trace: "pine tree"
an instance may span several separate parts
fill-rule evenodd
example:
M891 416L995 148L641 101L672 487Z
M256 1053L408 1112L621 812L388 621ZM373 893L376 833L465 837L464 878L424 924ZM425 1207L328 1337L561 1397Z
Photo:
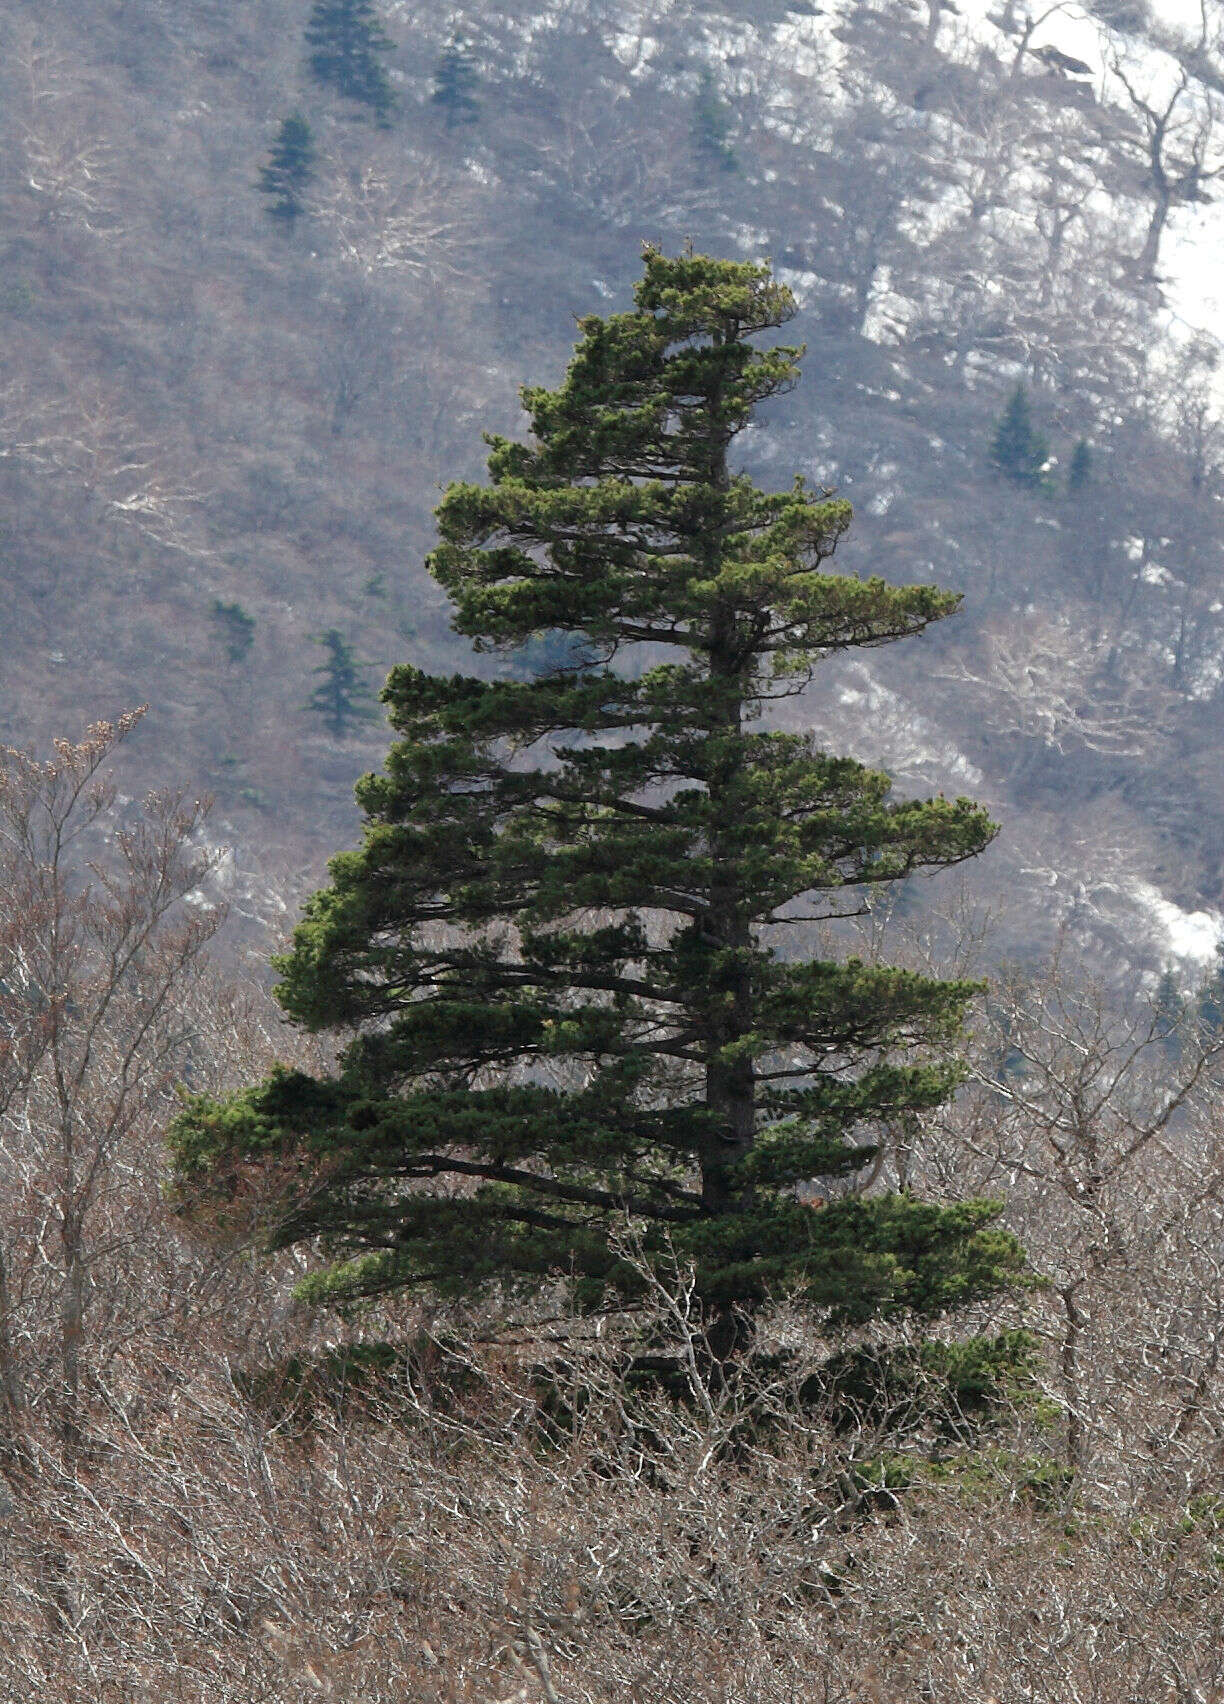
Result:
M281 1073L228 1103L192 1102L172 1137L182 1189L227 1190L268 1161L278 1178L296 1155L301 1186L278 1226L283 1245L319 1237L337 1261L307 1289L319 1299L371 1295L416 1284L461 1294L570 1279L580 1303L611 1305L636 1293L640 1275L618 1256L610 1230L630 1214L648 1251L690 1260L720 1356L736 1342L736 1319L769 1292L794 1292L834 1319L861 1323L899 1311L930 1317L1012 1281L1021 1259L992 1202L940 1203L852 1189L884 1124L941 1104L959 1076L947 1052L975 987L858 961L800 960L782 942L794 922L856 907L861 889L960 862L988 844L994 825L968 800L890 801L887 777L822 749L813 734L772 730L768 706L792 696L821 658L918 634L958 606L954 593L833 574L828 563L851 518L846 502L803 485L766 493L733 468L731 448L763 402L791 388L801 351L767 341L794 309L766 266L648 252L632 312L580 322L581 340L560 388L524 390L531 441L490 438L489 483L448 488L430 570L455 600L455 628L482 649L513 653L543 634L571 635L580 645L574 666L533 679L436 677L402 664L383 692L398 737L383 773L358 784L367 824L363 847L337 857L281 965L280 1001L295 1023L350 1038L333 1077Z
M1171 1058L1179 1057L1183 1048L1189 1004L1177 978L1169 968L1163 973L1152 997L1152 1034Z
M431 100L444 112L448 129L460 124L474 122L480 113L476 94L478 80L469 45L457 34L451 37L440 58L435 73Z
M238 662L244 660L252 648L256 623L254 618L236 601L224 601L216 598L212 606L213 617L220 627L229 662Z
M341 95L372 108L379 122L385 124L395 98L382 60L392 45L380 23L372 0L316 0L306 28L310 70L319 82L334 87Z
M1018 484L1035 489L1044 484L1050 448L1045 438L1033 426L1027 390L1023 385L1017 383L992 439L990 459L994 466Z
M1218 958L1210 973L1196 991L1195 1003L1196 1015L1200 1030L1213 1037L1218 1037L1224 1030L1224 961Z
M712 72L704 67L700 73L693 111L693 143L699 164L704 167L713 166L726 172L735 169L736 161L731 141L732 119L731 110L721 93Z
M373 696L361 676L366 666L357 661L350 646L337 629L333 628L316 637L315 642L323 646L327 653L325 660L314 673L322 678L304 707L322 718L333 737L342 738L359 723L378 719Z
M295 111L282 121L267 162L260 169L258 187L269 198L268 213L291 227L304 209L302 197L314 175L315 149L311 127L300 111Z
M1092 456L1090 446L1086 439L1079 439L1075 445L1068 468L1067 479L1068 495L1078 495L1086 489L1092 480Z

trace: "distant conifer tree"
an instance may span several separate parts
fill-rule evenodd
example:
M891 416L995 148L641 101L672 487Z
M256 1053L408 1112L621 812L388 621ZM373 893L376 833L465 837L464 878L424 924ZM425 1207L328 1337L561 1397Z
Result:
M258 187L269 199L267 210L271 216L291 226L304 210L303 193L313 177L316 154L311 127L300 111L295 111L282 121L267 162L260 169Z
M1048 441L1033 425L1027 391L1023 384L1017 384L994 434L990 451L991 463L1014 482L1033 489L1039 488L1044 482L1049 453Z
M469 44L455 33L444 48L435 72L431 101L444 113L448 128L475 121L479 114L479 104L476 98L478 79Z
M242 661L252 648L256 623L254 618L236 601L228 602L218 599L212 605L212 615L220 628L228 659L232 662Z
M379 20L372 0L316 0L306 28L310 70L316 79L350 99L371 107L380 123L386 122L395 98L382 60L392 46Z
M1068 469L1067 480L1068 494L1075 495L1081 492L1090 484L1092 477L1092 460L1091 449L1086 439L1080 439L1075 445Z
M1152 998L1153 1020L1153 1033L1166 1052L1174 1058L1181 1054L1184 1038L1184 1029L1189 1009L1189 1004L1173 971L1165 970Z
M1214 1036L1224 1030L1224 962L1218 959L1212 971L1197 991L1195 1004L1200 1027Z
M356 659L350 646L337 629L333 628L316 637L315 642L324 647L327 655L315 674L322 677L304 707L322 718L333 737L342 738L359 723L375 720L378 714L372 693L362 678L366 665Z
M712 72L706 67L701 71L693 111L693 142L699 165L726 171L735 169L736 161L730 138L732 127L732 110L721 93Z

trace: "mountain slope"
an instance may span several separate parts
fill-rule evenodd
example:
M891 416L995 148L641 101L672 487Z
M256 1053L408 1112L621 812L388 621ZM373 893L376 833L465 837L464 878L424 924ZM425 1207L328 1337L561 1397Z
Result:
M1211 956L1221 892L1221 459L1213 344L1163 311L1162 251L1183 268L1206 218L1220 152L1217 44L1114 6L1113 19L1065 6L1035 30L1015 9L958 11L946 0L839 6L571 5L384 6L398 107L385 131L306 77L303 0L183 6L150 0L14 0L1 61L0 306L8 358L0 400L0 515L7 616L0 638L0 733L24 745L146 698L153 708L133 746L132 786L176 779L217 794L213 833L235 846L236 887L252 895L317 875L322 856L352 834L351 780L384 746L377 726L336 741L304 707L321 657L311 638L337 628L377 675L400 656L442 667L466 659L422 566L440 483L480 469L482 429L515 430L517 384L556 379L580 314L623 304L641 240L771 256L799 295L807 377L753 444L754 472L785 481L795 467L846 492L859 512L846 567L963 588L966 612L930 640L826 672L792 712L850 750L893 767L903 788L974 791L1002 817L1006 831L972 879L983 894L1011 896L1010 946L1029 946L1057 920L1131 968ZM314 126L321 166L296 230L277 229L254 184L281 118L300 105ZM1015 382L1024 381L1058 463L1035 492L990 466L989 437ZM477 120L451 125L431 96L440 54L458 27L473 67ZM1070 494L1065 471L1078 441L1090 445L1091 479ZM1157 150L1152 126L1174 95Z

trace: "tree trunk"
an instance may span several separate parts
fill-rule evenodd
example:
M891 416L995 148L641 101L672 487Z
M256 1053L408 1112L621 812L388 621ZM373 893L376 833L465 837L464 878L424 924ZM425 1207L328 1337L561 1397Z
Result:
M1085 1437L1082 1412L1081 1363L1081 1337L1089 1318L1080 1307L1075 1295L1076 1285L1072 1283L1061 1290L1066 1322L1060 1360L1066 1415L1066 1465L1077 1478L1082 1471L1085 1452Z
M711 886L702 926L711 960L706 1043L705 1101L715 1126L702 1165L702 1201L710 1214L724 1214L751 1194L730 1173L752 1148L756 1129L756 1079L752 1059L720 1057L725 1049L752 1031L754 1014L750 956L752 944L751 924L745 913L738 868L739 800L737 786L743 760L740 740L745 695L744 668L731 611L716 611L711 622L708 668L711 681L722 689L722 701L709 732L711 739L726 742L707 777L710 811ZM714 1384L751 1338L751 1326L742 1309L716 1304L707 1312L706 1333ZM707 479L714 489L725 492L729 484L725 445L720 436L711 437ZM702 541L702 556L712 579L722 568L725 544L721 520Z
M1160 249L1171 206L1170 197L1158 191L1142 250L1137 262L1143 278L1153 277L1159 260Z
M19 1446L22 1410L24 1406L23 1395L15 1357L12 1328L12 1306L3 1251L0 1248L0 1446L13 1450Z
M1177 636L1175 641L1172 674L1172 684L1179 691L1185 689L1186 663L1190 634L1189 595L1188 590L1180 605Z
M752 1030L753 1004L749 955L752 943L750 924L744 913L737 868L738 800L735 789L743 759L740 747L744 696L743 661L737 653L733 617L722 610L712 618L708 673L724 694L718 718L710 732L712 738L725 740L725 749L707 777L710 806L711 888L703 926L710 953L723 961L711 975L709 1028L706 1038L706 1105L716 1118L715 1148L703 1167L702 1192L704 1205L713 1213L727 1210L739 1192L726 1174L752 1147L755 1135L755 1072L751 1060L724 1061L718 1054ZM724 443L717 437L710 444L709 484L724 492L729 482ZM702 554L712 578L721 569L724 547L721 523L704 539Z
M80 1380L80 1354L84 1331L86 1271L80 1228L72 1214L65 1217L61 1233L64 1262L64 1283L60 1312L61 1338L61 1404L60 1429L62 1440L68 1449L75 1449L80 1441L79 1406Z

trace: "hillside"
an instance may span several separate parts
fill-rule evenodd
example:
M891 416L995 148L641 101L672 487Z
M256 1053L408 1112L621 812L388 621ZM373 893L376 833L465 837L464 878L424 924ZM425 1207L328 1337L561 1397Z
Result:
M440 484L480 470L482 430L516 429L518 384L557 378L578 315L624 304L642 241L772 257L798 295L806 377L754 442L754 473L799 467L856 502L845 566L899 580L933 578L965 591L965 612L936 636L824 674L791 714L920 790L973 791L1006 825L974 881L982 896L1009 899L1011 946L1029 945L1059 920L1126 974L1174 959L1192 976L1212 957L1221 904L1221 461L1214 342L1164 308L1193 298L1192 262L1224 151L1216 22L1163 25L1135 6L1056 7L1035 27L1009 3L996 15L935 0L824 8L755 4L564 5L385 6L396 106L385 129L306 74L303 1L13 0L1 68L0 297L8 356L0 408L6 620L0 633L0 732L25 746L146 699L153 708L132 746L129 785L178 783L216 795L210 835L233 848L228 879L241 911L272 918L353 832L352 781L386 743L377 723L338 739L304 707L322 655L311 639L336 628L377 678L400 657L442 667L469 661L423 568ZM281 118L300 106L321 153L305 216L287 231L270 218L255 182ZM1018 380L1056 461L1037 490L991 467L990 436ZM457 121L431 96L450 40L461 40L477 110ZM1068 490L1071 454L1088 445L1088 480Z
M1215 300L1224 241L1224 0L1057 0L1030 15L1016 0L471 0L10 0L0 21L0 991L0 1704L1223 1704L1224 795L1224 423ZM482 653L457 637L426 563L446 482L483 476L483 433L520 433L522 384L537 383L538 454L500 453L491 488L446 501L444 571ZM358 826L352 783L387 751L372 692L397 660L394 760L361 790L373 831L309 913L269 992L268 949ZM311 72L309 29L323 11L381 17L357 100ZM832 752L887 766L906 802L893 811L881 778Z

